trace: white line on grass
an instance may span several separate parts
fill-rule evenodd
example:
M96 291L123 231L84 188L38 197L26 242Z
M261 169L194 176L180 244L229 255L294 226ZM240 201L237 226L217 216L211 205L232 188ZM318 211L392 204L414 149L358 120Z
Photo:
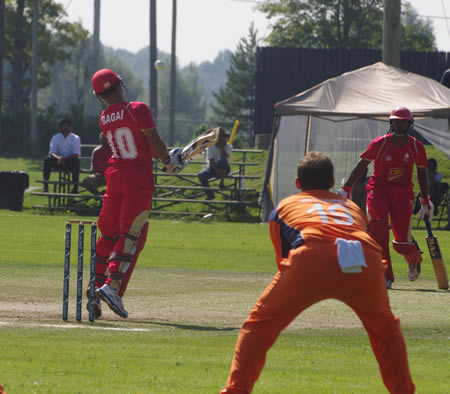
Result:
M54 324L32 323L28 324L24 323L19 323L19 324L12 322L0 322L0 326L29 327L57 328L58 329L77 329L75 328L90 329L104 330L119 331L142 332L147 332L152 331L149 329L137 328L115 327L103 327L91 325L65 324Z

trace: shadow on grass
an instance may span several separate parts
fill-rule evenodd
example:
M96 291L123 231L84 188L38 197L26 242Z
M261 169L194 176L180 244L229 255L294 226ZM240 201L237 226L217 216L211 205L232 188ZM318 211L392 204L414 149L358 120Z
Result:
M134 323L138 323L147 325L151 325L171 327L184 330L205 331L215 331L220 332L235 331L239 328L230 327L226 327L222 328L211 326L205 326L188 324L168 323L153 321L143 321L139 322L132 322Z
M448 290L430 289L405 289L393 288L389 290L391 291L408 292L416 292L433 293L450 294L450 291Z

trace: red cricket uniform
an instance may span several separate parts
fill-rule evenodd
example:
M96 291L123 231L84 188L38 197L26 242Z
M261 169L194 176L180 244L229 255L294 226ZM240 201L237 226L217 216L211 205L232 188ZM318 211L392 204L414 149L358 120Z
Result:
M107 185L98 222L99 228L102 234L97 243L96 287L101 287L105 282L112 287L112 281L120 284L119 295L123 295L140 251L144 246L146 240L148 225L147 219L150 211L154 186L152 168L152 148L142 130L156 127L149 108L143 103L135 102L120 102L108 106L101 115L99 123L103 134L107 139L112 152L105 174Z
M410 225L414 200L412 177L414 163L419 167L427 167L427 156L423 144L414 137L410 136L407 144L400 147L392 143L393 134L387 134L373 140L365 151L359 156L363 159L374 162L374 173L370 178L366 188L367 192L367 203L368 213L371 221L379 219L386 225L387 232L388 216L390 216L390 222L395 240L401 242L411 242ZM389 235L383 237L384 241L379 242L383 249L383 257L388 261L387 278L394 281L394 277L389 252ZM378 241L377 236L371 233Z
M379 245L366 233L367 219L356 204L333 193L323 190L309 190L289 197L281 201L269 218L270 231L278 265L280 269L258 300L243 325L237 343L235 353L226 387L221 393L250 393L264 365L267 352L276 340L282 330L303 311L314 304L326 299L337 299L351 307L361 320L368 334L372 348L378 362L384 384L391 393L413 393L415 388L410 376L405 343L400 327L399 319L392 314L384 281L384 268ZM355 244L360 253L355 259L349 259L353 253L353 245L349 246L350 254L342 255L339 250L339 242ZM358 262L360 271L345 272L341 265L350 260Z
M101 145L100 145L93 150L91 157L91 171L97 173L104 174L104 173L106 169L109 165L109 160L111 155L111 151L103 146Z

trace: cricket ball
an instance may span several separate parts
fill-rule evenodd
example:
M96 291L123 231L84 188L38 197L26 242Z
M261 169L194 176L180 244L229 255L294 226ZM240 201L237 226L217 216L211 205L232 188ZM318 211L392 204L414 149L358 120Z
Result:
M156 60L154 64L155 69L159 71L164 70L166 66L165 62L161 60Z

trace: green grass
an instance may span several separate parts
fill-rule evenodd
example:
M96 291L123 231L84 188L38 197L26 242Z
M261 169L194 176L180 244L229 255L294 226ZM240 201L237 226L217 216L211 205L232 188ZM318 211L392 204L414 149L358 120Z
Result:
M61 322L62 274L65 216L31 215L27 212L0 211L0 382L8 393L116 392L157 393L217 393L226 381L240 325L276 270L267 224L151 220L148 242L141 256L124 300L130 315L127 320L121 319L105 308L103 318L91 326L85 322L78 324L74 321L75 267L76 255L72 254L69 323ZM281 336L269 353L266 366L255 388L255 393L386 393L366 335L356 316L343 304L330 300L314 306L303 313ZM396 281L389 294L394 313L400 317L408 349L411 370L418 393L447 393L450 379L450 291L438 291L424 240L426 232L417 229L414 233L425 253L422 273L417 283L406 280L406 265L396 253L392 252ZM444 256L450 256L450 232L436 231Z
M276 270L267 225L246 223L151 220L148 242L141 256L124 300L131 317L125 321L105 309L103 318L91 326L85 322L79 324L74 322L75 266L76 256L72 254L69 323L61 322L62 272L64 224L68 217L67 212L52 216L36 215L31 205L47 203L26 193L23 212L0 211L0 382L8 393L117 392L150 393L217 393L226 381L240 325ZM255 393L386 393L365 332L357 318L346 306L335 301L327 301L309 308L284 332L269 353L266 366L255 387ZM422 230L415 230L414 234L425 253L421 276L416 283L406 280L406 265L398 254L392 252L396 282L389 293L393 311L400 319L407 344L411 371L418 393L447 393L450 379L450 291L438 291ZM28 171L31 186L41 186L35 181L42 178L42 160L1 158L0 171ZM433 147L427 147L428 156L438 159L438 168L447 182L450 178L450 163L443 154ZM450 255L450 232L436 231L444 258ZM260 167L246 167L249 175L263 175L267 152L262 156L247 157L249 161L259 161ZM260 190L262 179L246 183L246 187Z

